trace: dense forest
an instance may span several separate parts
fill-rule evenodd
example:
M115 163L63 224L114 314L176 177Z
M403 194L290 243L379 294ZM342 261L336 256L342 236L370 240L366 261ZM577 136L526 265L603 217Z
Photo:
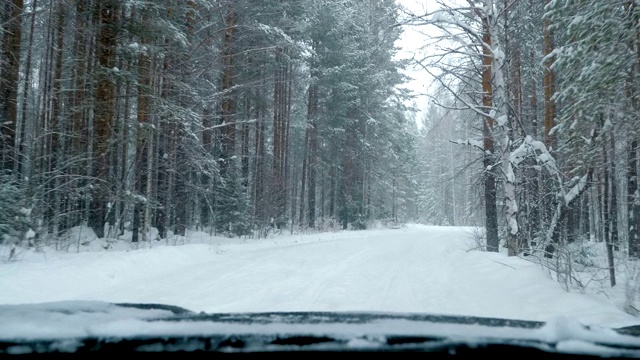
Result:
M640 111L640 7L634 0L507 0L427 1L423 12L410 11L393 0L263 0L126 1L122 0L7 0L0 8L0 235L4 240L55 243L71 228L85 223L101 238L115 238L129 230L133 242L151 240L151 228L158 229L159 240L194 228L229 236L265 236L269 230L324 231L331 229L363 229L376 222L417 222L430 224L483 226L483 247L490 252L505 247L509 255L541 254L558 260L558 269L572 265L571 244L598 242L606 244L612 285L614 254L640 257L640 191L638 187L638 134L635 127ZM428 95L414 100L424 115L416 119L404 69L410 66L420 69L432 83ZM395 44L406 27L425 32L423 52L410 59L399 59Z
M371 219L397 219L409 214L416 188L409 164L416 160L413 143L416 125L406 117L407 92L398 87L404 80L394 44L400 34L398 6L394 1L251 1L247 0L139 1L105 0L4 0L0 15L2 52L0 114L2 120L1 165L3 172L1 234L22 236L31 227L39 239L55 240L72 227L87 223L99 237L115 238L125 230L133 231L132 241L149 240L149 228L158 228L160 238L194 228L230 235L264 235L268 229L301 228L364 228Z
M445 186L455 189L473 182L481 188L486 250L496 251L504 245L509 255L537 255L554 260L554 270L567 276L565 282L571 282L572 268L588 253L588 243L604 243L610 286L616 285L614 259L639 258L640 192L638 188L638 134L635 127L639 115L640 65L640 11L638 2L630 0L497 0L469 1L435 1L422 13L411 13L407 22L431 36L418 63L435 81L437 90L432 93L424 125L432 133L422 140L427 142L445 138L455 145L473 149L475 156L467 157L463 168L445 160L448 155L464 160L465 150L440 147L438 158L431 156L427 161L440 168L435 174L450 173L449 179L457 178ZM458 216L463 220L466 209L449 196L449 209L458 207ZM475 169L470 179L464 169ZM452 190L460 199L463 190Z

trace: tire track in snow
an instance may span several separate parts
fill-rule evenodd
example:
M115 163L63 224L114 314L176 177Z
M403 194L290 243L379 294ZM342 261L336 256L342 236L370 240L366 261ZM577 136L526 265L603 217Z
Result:
M336 268L332 270L331 274L330 274L318 284L309 289L308 293L311 300L308 302L303 299L300 300L311 308L323 303L322 299L327 293L327 289L333 284L338 284L348 277L348 271L357 271L357 266L364 259L368 252L367 249L363 249L338 262Z

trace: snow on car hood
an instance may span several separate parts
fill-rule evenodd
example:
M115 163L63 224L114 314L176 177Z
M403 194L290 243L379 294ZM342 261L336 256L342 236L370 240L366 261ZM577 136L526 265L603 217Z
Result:
M102 302L65 302L0 306L0 342L5 344L0 352L32 352L36 347L28 347L36 343L57 351L73 352L81 345L80 339L147 339L164 337L191 338L217 337L226 339L252 336L255 351L264 345L314 345L333 342L341 347L352 349L372 349L401 344L423 345L451 341L471 344L502 343L533 345L551 351L596 354L611 356L624 355L640 356L640 338L622 333L618 330L583 325L569 318L557 318L546 323L530 321L490 318L423 314L354 312L291 312L216 314L196 313L174 306L150 304L114 304ZM148 347L145 349L158 351L166 347ZM303 337L307 339L301 342L292 341Z

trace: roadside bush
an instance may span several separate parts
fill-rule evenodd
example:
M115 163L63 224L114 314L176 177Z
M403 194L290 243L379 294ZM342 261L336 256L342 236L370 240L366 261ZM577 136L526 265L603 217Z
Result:
M0 244L14 243L22 240L29 230L29 222L30 210L26 206L26 198L23 190L15 180L13 176L7 172L1 172L0 177Z

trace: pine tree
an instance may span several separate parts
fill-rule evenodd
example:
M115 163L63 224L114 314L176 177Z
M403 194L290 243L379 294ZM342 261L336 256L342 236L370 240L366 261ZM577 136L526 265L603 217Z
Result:
M2 59L0 62L0 75L2 80L0 80L0 119L2 119L2 124L0 128L0 157L1 164L0 169L7 170L16 170L18 165L16 157L16 134L18 123L18 88L21 54L23 0L12 0L4 2L0 20L4 28L2 32L2 45L1 49Z

